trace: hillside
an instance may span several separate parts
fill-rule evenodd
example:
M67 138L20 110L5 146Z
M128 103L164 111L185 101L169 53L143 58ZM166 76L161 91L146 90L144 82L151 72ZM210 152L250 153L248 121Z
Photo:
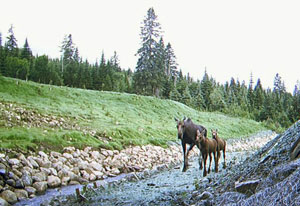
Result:
M82 148L86 146L99 147L104 147L110 149L121 149L129 145L139 145L152 144L166 147L169 141L177 140L174 117L181 118L185 116L189 117L196 123L204 125L209 130L217 127L220 132L220 136L224 138L229 138L245 136L265 129L261 124L251 120L229 117L219 113L199 112L180 103L169 100L163 100L152 97L140 96L132 94L109 92L96 91L40 84L2 77L0 77L0 138L1 148L17 148L23 151L43 149L60 150L66 146L74 146L78 148Z

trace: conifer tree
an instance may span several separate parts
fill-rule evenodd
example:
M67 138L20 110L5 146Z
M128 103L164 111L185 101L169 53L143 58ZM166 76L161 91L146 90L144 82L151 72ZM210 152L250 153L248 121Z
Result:
M254 100L254 107L259 110L262 108L264 100L265 95L264 93L260 79L259 77L258 80L253 92Z
M13 26L12 24L8 32L7 40L5 44L5 48L7 56L18 57L18 48L17 41L14 34L13 30Z
M205 109L208 110L210 109L211 102L210 95L212 93L213 89L213 83L210 79L207 73L206 68L205 71L203 78L201 82L201 89L202 95L204 99L205 103Z
M26 60L30 61L32 57L32 52L29 45L27 38L26 37L25 42L23 48L21 51L21 53L20 57L24 59L28 59Z
M65 36L61 46L62 58L62 70L64 82L65 85L72 87L76 86L76 81L78 73L78 63L75 58L77 58L79 52L75 48L75 44L73 43L72 36L71 34Z
M142 47L138 50L137 54L139 57L133 79L134 81L134 87L137 93L149 95L153 95L157 92L158 84L157 78L161 68L159 69L161 61L159 60L160 56L157 50L160 47L158 46L162 31L161 30L160 24L157 19L157 15L155 13L153 8L151 8L147 11L147 15L143 21L143 25L141 28L141 32L140 37L142 41L141 43Z
M165 50L166 56L165 60L166 62L166 73L169 78L171 78L175 79L175 76L177 76L177 68L178 64L176 62L176 57L173 49L170 43L168 43Z

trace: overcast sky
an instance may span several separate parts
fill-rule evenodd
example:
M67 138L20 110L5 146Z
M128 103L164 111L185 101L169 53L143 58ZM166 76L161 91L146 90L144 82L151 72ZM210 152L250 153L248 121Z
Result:
M162 27L165 44L170 42L175 52L179 66L185 75L189 72L194 79L202 79L206 67L208 74L215 78L218 82L224 83L233 77L241 81L245 80L248 86L251 71L253 73L254 85L259 77L264 87L273 87L273 81L277 72L284 81L288 91L292 92L297 81L300 77L299 73L300 65L300 3L296 0L251 0L247 1L241 0L209 0L205 1L195 0L178 1L174 0L86 0L82 1L68 0L0 0L0 31L5 42L11 23L14 27L14 31L19 48L23 47L26 36L34 54L46 54L53 58L61 56L59 47L65 35L72 34L73 40L79 50L80 56L92 63L100 59L102 50L107 58L111 57L115 50L119 56L121 67L134 69L138 58L135 54L140 47L140 28L149 8L153 7Z

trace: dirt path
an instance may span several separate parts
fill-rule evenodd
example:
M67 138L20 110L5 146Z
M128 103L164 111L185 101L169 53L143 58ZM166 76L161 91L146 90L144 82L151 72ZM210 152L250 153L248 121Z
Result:
M74 193L76 187L70 188L62 188L60 191L54 190L51 192L57 195L49 201L50 190L45 198L39 197L34 200L24 201L17 204L18 205L70 205L74 206L78 205L92 205L90 206L106 205L185 205L189 204L184 202L187 196L197 195L194 191L199 187L203 187L207 188L214 187L214 183L210 181L217 173L212 172L205 178L202 177L202 171L199 170L198 157L196 157L189 161L190 165L186 173L181 172L181 164L169 168L165 168L160 171L148 171L138 174L131 174L125 175L112 179L98 182L98 189L92 189L92 186L88 186L82 194L87 199L80 201L78 200ZM253 151L242 151L238 152L234 151L229 151L226 158L227 168L223 169L220 162L220 171L218 175L222 176L222 174L231 169L234 165L238 164L251 155ZM270 138L271 133L256 135L253 139L256 143L259 139L263 139ZM231 142L232 146L237 142ZM223 156L220 161L223 162Z

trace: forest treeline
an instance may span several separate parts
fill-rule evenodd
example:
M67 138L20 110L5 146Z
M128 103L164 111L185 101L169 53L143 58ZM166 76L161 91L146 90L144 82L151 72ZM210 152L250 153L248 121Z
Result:
M160 98L169 99L181 102L200 111L217 111L235 116L245 117L264 122L272 129L285 128L300 118L300 85L296 84L293 94L287 92L284 83L279 74L274 77L274 87L265 89L259 79L254 82L251 73L249 85L232 78L224 84L219 83L205 71L202 78L195 80L188 75L184 75L177 65L175 53L170 43L165 44L162 34L162 30L153 8L149 8L142 24L140 36L141 46L137 52L138 60L135 70L121 68L117 53L107 59L103 51L99 62L90 63L80 57L79 50L73 42L71 34L65 36L60 46L62 57L53 59L45 55L33 55L27 38L23 47L19 48L13 30L13 25L9 28L7 37L4 43L0 32L0 73L4 76L33 81L40 83L104 91L109 91L133 93L143 95L151 95Z

